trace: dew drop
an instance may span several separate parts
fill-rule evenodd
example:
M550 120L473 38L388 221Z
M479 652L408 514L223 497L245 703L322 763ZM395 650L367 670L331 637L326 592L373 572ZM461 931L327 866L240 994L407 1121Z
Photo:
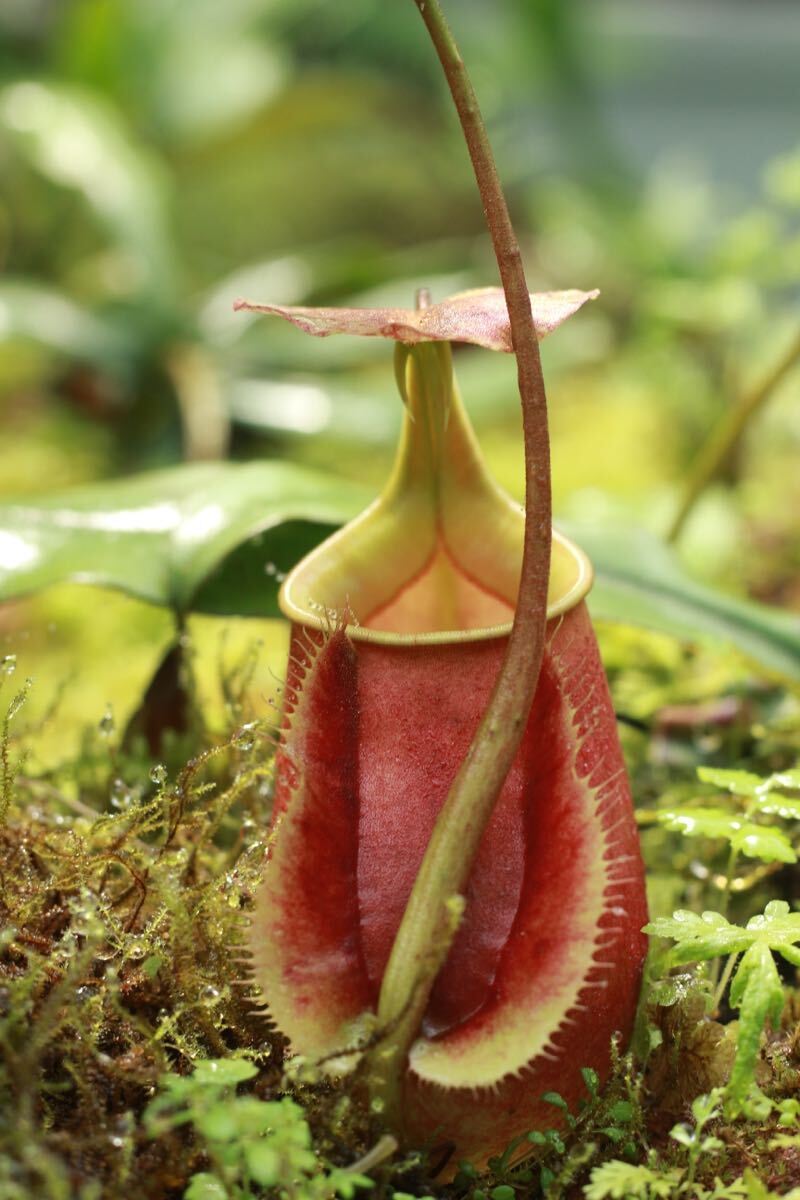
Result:
M159 787L162 787L165 783L167 779L167 772L166 767L162 764L157 764L152 767L149 773L150 780Z
M106 706L106 710L99 723L98 728L100 733L104 738L108 738L112 737L116 730L116 724L110 704Z
M234 746L238 749L245 752L252 750L255 743L254 732L257 728L257 722L250 722L241 726L233 740Z
M125 783L121 778L116 778L112 784L110 802L112 808L119 810L127 808L130 804L132 800L132 793Z
M6 676L12 676L16 670L17 658L15 654L9 654L4 656L0 661L0 673Z

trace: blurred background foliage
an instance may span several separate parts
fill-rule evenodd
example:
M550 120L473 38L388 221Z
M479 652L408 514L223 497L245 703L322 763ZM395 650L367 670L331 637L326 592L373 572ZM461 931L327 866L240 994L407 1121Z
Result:
M422 283L437 297L497 279L469 166L437 67L412 4L345 0L3 0L0 12L0 499L191 460L275 457L324 468L376 487L384 478L400 416L387 346L349 338L313 343L291 329L231 312L237 295L280 303L407 304ZM633 519L664 535L673 530L704 443L727 428L729 447L680 528L676 543L691 572L732 592L800 610L800 304L800 160L796 58L800 11L788 0L672 0L460 0L449 8L487 118L534 288L601 287L602 298L546 343L556 515L614 523ZM168 615L133 601L69 586L0 608L0 646L37 675L32 712L44 711L68 679L54 745L111 707L125 720L171 635ZM513 361L465 348L456 354L461 387L495 473L513 493L522 493L522 459ZM191 619L199 683L211 707L223 703L215 660L234 661L255 632L265 643L253 689L271 695L285 650L279 624ZM631 646L606 638L608 661Z

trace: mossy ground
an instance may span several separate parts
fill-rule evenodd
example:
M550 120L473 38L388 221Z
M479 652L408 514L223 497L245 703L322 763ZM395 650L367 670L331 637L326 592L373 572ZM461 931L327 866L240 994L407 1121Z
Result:
M188 1073L198 1059L245 1055L260 1067L251 1088L264 1100L287 1092L304 1104L322 1161L346 1165L364 1155L380 1131L342 1084L286 1081L282 1041L251 992L242 947L247 915L262 868L270 812L275 713L251 687L245 663L223 686L226 729L210 734L194 701L188 732L166 733L156 762L136 735L127 737L108 720L87 730L78 752L54 767L37 765L36 744L52 735L48 717L28 724L24 703L6 724L1 758L3 821L0 827L0 1198L165 1200L182 1196L192 1175L207 1166L203 1143L184 1127L149 1136L141 1117L165 1073ZM800 754L800 707L797 696L733 658L625 630L604 630L602 639L643 829L654 915L679 907L717 908L721 880L716 846L666 832L648 822L647 813L697 794L697 764L747 767L764 774L796 765ZM735 1014L725 1007L710 1017L704 968L663 983L655 963L633 1056L622 1056L605 1094L566 1130L556 1105L553 1124L563 1135L540 1138L532 1161L519 1166L519 1147L484 1181L462 1172L448 1189L438 1188L430 1173L443 1148L390 1159L370 1170L378 1195L401 1192L466 1196L501 1188L496 1200L540 1195L543 1163L550 1195L582 1195L590 1168L612 1158L679 1166L683 1149L668 1136L698 1094L725 1083L735 1043ZM779 1193L800 1184L800 1145L774 1146L775 1120L765 1125L717 1120L710 1128L724 1148L701 1159L698 1179L732 1179L746 1168ZM766 1038L759 1068L761 1085L774 1100L796 1096L800 1083L800 992L787 972L784 1022ZM743 869L732 895L733 914L743 919L777 896L795 902L800 894L798 868L774 864ZM1 676L0 721L18 693L18 673Z

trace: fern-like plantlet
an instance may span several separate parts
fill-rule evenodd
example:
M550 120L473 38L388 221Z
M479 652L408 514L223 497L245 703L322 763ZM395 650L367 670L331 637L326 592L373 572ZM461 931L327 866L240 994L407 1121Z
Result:
M739 854L765 862L796 863L797 856L790 837L773 823L763 823L766 817L800 822L800 799L781 794L787 790L800 790L800 769L776 773L765 778L746 771L700 767L697 774L701 781L739 798L742 807L738 810L717 806L683 806L661 810L656 819L669 830L688 836L725 840L734 856Z
M675 911L672 918L659 918L645 927L646 932L659 937L672 939L675 943L668 956L668 962L673 965L710 960L721 955L741 956L731 975L730 1002L740 1013L736 1058L727 1090L727 1106L732 1115L742 1111L763 1113L765 1099L755 1084L755 1069L760 1041L767 1019L776 1024L780 1020L784 1001L783 989L774 959L775 952L794 966L800 966L800 913L790 911L788 902L776 900L767 904L763 914L752 917L744 927L732 923L719 913L708 910L700 915L684 910Z

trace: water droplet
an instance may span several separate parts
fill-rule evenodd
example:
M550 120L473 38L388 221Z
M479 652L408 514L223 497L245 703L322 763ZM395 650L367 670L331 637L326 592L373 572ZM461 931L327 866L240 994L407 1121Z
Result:
M111 705L108 704L105 712L99 723L98 728L101 735L106 738L111 738L116 730L116 726Z
M203 1004L210 1007L218 1003L222 996L221 991L212 985L206 985L201 992L201 997Z
M275 563L270 561L265 564L264 570L267 575L273 577L277 575L278 569Z
M159 787L162 787L165 783L167 779L167 772L166 767L162 764L156 764L151 768L149 775L151 781Z
M133 793L121 778L116 778L112 784L110 802L112 808L119 810L126 809L131 804L133 797Z
M250 722L241 726L234 738L233 743L236 748L242 751L247 752L253 749L255 742L254 732L257 728L257 722Z
M138 960L144 957L147 949L144 943L140 941L133 941L128 948L128 957Z
M6 676L10 676L13 675L16 669L17 661L17 656L14 654L9 654L4 656L0 661L0 673Z

